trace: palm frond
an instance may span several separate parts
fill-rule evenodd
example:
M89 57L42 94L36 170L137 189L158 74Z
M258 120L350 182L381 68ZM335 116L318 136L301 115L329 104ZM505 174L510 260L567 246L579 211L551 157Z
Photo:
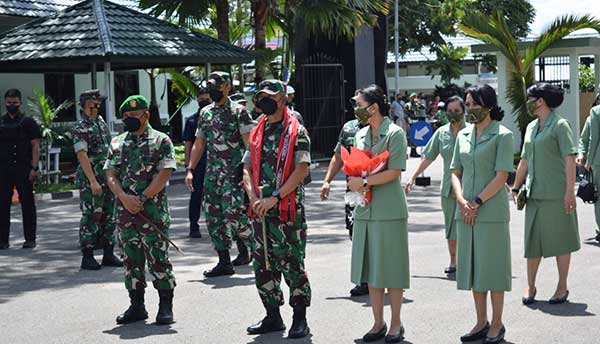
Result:
M475 11L467 12L458 26L461 32L470 37L481 40L494 46L508 59L511 64L519 67L523 64L519 53L516 40L513 36L501 12L491 17Z
M526 49L524 62L525 68L529 68L534 65L535 60L543 54L547 49L566 36L578 30L588 28L593 29L600 33L600 20L597 19L588 14L584 15L565 15L554 20L542 33L539 37L530 47Z

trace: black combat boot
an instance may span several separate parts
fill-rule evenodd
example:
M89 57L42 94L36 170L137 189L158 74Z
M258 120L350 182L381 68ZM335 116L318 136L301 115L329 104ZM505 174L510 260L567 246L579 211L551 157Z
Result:
M119 315L116 319L117 324L126 324L138 321L148 319L148 314L145 308L144 301L144 289L140 289L138 290L129 290L130 306L123 314Z
M293 313L293 322L288 334L288 338L301 338L305 337L310 333L310 329L307 323L306 316L306 306L302 305L297 305L293 307L294 312Z
M99 270L101 269L101 265L96 261L94 257L93 248L84 248L83 250L82 248L83 257L82 255L81 269L88 270Z
M236 243L239 253L237 257L232 262L233 265L236 266L248 265L251 261L248 249L245 243L241 240L237 240Z
M117 267L122 267L123 263L119 258L114 255L114 246L112 245L106 245L103 250L103 253L102 266Z
M219 262L213 269L205 271L204 274L205 277L214 277L226 275L233 275L235 272L232 264L230 259L229 250L218 251L219 258Z
M247 330L248 334L253 334L251 335L280 331L284 331L286 328L280 315L279 306L271 306L266 308L267 315L264 319L257 323L248 327Z
M159 305L159 309L156 318L156 324L161 325L171 324L174 323L173 313L172 309L174 292L173 289L158 289L159 299L160 297Z

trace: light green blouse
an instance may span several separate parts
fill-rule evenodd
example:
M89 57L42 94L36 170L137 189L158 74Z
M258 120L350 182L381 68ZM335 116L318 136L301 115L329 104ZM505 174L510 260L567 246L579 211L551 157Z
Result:
M474 200L495 177L497 171L506 171L510 172L514 170L513 163L514 142L513 133L494 119L484 130L476 140L476 126L470 126L462 130L458 134L452 161L450 168L454 170L462 170L462 179L463 196L468 200ZM507 192L503 188L479 208L477 222L509 222L510 216ZM462 220L462 214L458 206L455 215L455 220Z
M526 131L521 157L522 159L527 160L528 168L528 173L526 183L527 193L528 197L536 199L563 199L566 185L565 164L565 156L577 154L577 148L572 130L568 121L552 111L542 127L537 118L529 124Z
M392 123L386 116L380 127L374 135L375 139L371 140L371 127L369 126L363 128L358 131L355 138L355 146L359 149L369 151L373 154L377 155L387 150L389 154L387 165L387 169L405 170L406 166L406 159L407 141L404 131L398 126ZM373 186L372 189L372 202L364 207L356 207L355 212L355 219L360 220L394 220L405 219L409 216L404 191L400 182L400 178L386 184Z

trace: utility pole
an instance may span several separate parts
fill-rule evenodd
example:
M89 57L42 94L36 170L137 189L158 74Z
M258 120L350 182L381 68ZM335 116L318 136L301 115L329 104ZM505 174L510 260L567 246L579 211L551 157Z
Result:
M398 28L399 24L398 19L398 13L399 9L398 0L395 0L394 13L394 42L395 64L395 92L396 98L399 93L399 37Z

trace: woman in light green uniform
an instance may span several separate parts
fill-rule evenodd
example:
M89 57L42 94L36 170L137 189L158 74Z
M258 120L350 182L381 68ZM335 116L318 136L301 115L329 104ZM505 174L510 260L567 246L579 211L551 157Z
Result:
M455 96L447 100L444 111L450 123L439 128L425 147L423 155L423 159L409 181L405 184L405 192L409 193L412 189L418 176L424 172L440 154L443 159L444 165L443 178L441 184L441 205L444 216L445 230L445 236L448 242L448 246L450 257L450 265L443 271L447 274L456 272L456 228L454 220L454 216L456 207L456 199L451 189L451 174L450 165L454 149L456 137L459 131L465 128L464 114L466 109L464 102L461 97Z
M488 85L476 85L467 90L465 102L467 106L467 121L475 125L459 131L451 165L452 173L452 186L457 199L455 218L457 229L457 270L456 274L458 289L465 290L472 290L477 316L477 323L473 329L460 339L464 342L484 339L483 343L500 343L504 338L505 330L502 320L504 301L504 293L511 290L511 263L508 195L504 188L509 172L513 170L513 161L514 141L512 132L499 123L505 113L498 107L494 89ZM492 324L488 323L487 310L487 293L491 291L492 315Z
M536 288L536 276L542 257L556 257L559 275L559 280L555 293L550 300L551 304L566 302L569 292L567 286L567 282L571 253L580 249L580 242L576 210L575 187L576 159L577 149L574 136L569 122L554 111L563 102L563 91L560 87L544 83L537 83L527 89L528 100L527 104L530 115L538 117L527 126L521 157L512 191L515 197L526 178L526 191L525 238L524 243L527 266L528 287L522 300L525 305L535 302Z
M350 177L348 183L350 190L360 192L370 189L372 193L372 201L364 207L356 206L354 213L355 222L353 230L351 279L354 284L368 283L372 310L374 317L374 326L362 339L367 342L375 341L385 337L387 343L396 343L402 341L404 333L400 317L404 289L409 288L409 265L407 221L408 213L404 192L400 182L401 171L405 170L406 162L407 143L404 131L387 117L388 106L382 89L374 84L357 91L355 114L362 121L369 125L359 130L355 137L355 148L368 151L376 155L385 151L389 153L386 167L383 171L364 178L358 177ZM384 296L387 287L392 314L389 332L383 318Z
M580 136L579 147L579 155L575 162L579 165L582 166L587 170L593 172L594 182L598 185L600 182L600 105L596 105L591 110ZM595 218L597 226L596 231L596 240L600 243L600 200L594 204L595 210ZM598 102L599 93L596 102Z

